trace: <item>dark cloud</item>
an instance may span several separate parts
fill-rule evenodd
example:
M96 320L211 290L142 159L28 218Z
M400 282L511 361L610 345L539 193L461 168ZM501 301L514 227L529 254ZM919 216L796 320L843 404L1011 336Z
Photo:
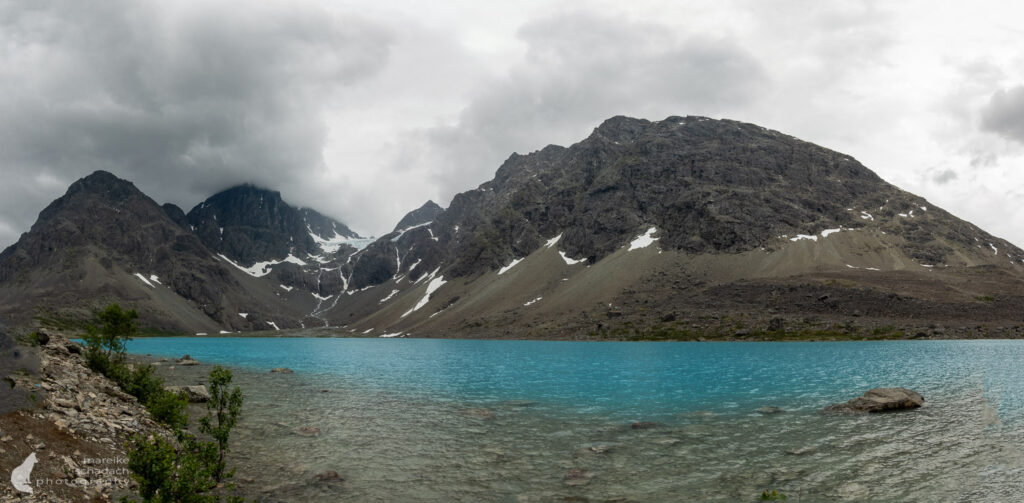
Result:
M947 169L941 170L937 170L930 173L931 180L935 183L941 185L946 184L957 179L958 179L958 174L951 169Z
M524 25L518 35L527 48L526 60L484 85L460 115L456 124L435 127L406 137L397 165L432 169L442 200L490 178L500 163L513 152L527 153L551 143L566 144L580 140L605 119L618 114L657 119L671 115L700 114L721 116L746 105L759 96L768 80L756 59L731 39L689 35L661 25L581 13L544 18Z
M1006 138L1019 142L1024 143L1024 85L1001 90L994 93L987 104L981 109L981 126L983 130L999 134Z
M388 61L392 33L377 24L357 17L342 17L314 8L276 8L264 3L220 5L208 2L180 7L177 2L113 0L83 2L71 1L0 2L0 148L0 160L6 179L0 192L0 243L7 245L34 220L35 214L72 181L100 168L130 179L159 201L191 203L229 185L246 181L275 186L283 179L303 177L324 170L322 154L327 131L320 109L336 90L374 76Z

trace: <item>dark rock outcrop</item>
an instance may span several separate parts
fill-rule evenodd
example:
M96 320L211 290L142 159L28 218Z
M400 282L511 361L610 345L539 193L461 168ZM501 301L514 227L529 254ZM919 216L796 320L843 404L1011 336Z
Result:
M398 231L433 221L438 215L444 212L444 209L429 199L424 205L406 214L398 223L393 230Z
M183 210L179 207L171 203L164 203L162 207L167 216L176 224L183 229L191 231L187 217Z
M652 227L657 228L658 248L696 254L733 254L758 249L773 250L781 236L816 235L826 229L858 229L877 218L889 218L881 230L907 238L901 246L909 257L931 264L957 259L954 244L975 248L974 240L985 233L887 182L849 156L756 125L727 120L673 116L657 122L615 116L597 127L590 137L569 147L550 146L527 155L512 154L499 168L493 180L455 196L449 207L435 216L431 224L397 235L389 234L363 252L353 268L357 287L374 285L409 271L412 264L423 261L410 278L440 266L445 277L471 277L506 265L515 258L526 256L555 236L562 235L557 247L569 257L595 263ZM1024 258L1024 252L994 237L990 241L1014 259ZM909 218L913 209L929 218ZM861 213L866 208L878 214Z
M238 330L262 328L239 316L238 312L251 312L256 319L261 311L279 311L269 306L270 298L254 299L251 290L240 283L232 265L218 259L180 219L180 211L172 205L161 206L140 191L130 182L102 170L74 182L64 195L47 206L31 229L15 244L0 253L0 310L24 325L43 307L51 317L81 321L90 317L90 310L115 301L137 309L143 328L177 333L219 329ZM283 316L277 319L280 326L297 326L299 322L288 323Z
M831 405L821 411L827 413L878 413L912 409L921 407L926 400L917 392L903 388L875 388L866 392L863 396L852 399L845 403Z
M217 193L195 207L187 215L189 224L204 244L209 248L247 266L262 261L279 260L289 255L300 257L321 254L321 249L312 235L328 240L338 235L351 238L360 237L345 225L310 209L301 209L291 206L282 199L280 192L260 188L250 185L240 185Z

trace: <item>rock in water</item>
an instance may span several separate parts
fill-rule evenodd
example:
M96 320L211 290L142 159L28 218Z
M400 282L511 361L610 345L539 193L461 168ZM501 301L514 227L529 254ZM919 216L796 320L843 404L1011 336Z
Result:
M338 483L343 482L344 479L335 471L330 470L317 474L314 478L315 482L326 483Z
M919 393L903 388L875 388L866 392L863 396L855 398L845 403L830 405L821 412L838 413L876 413L912 409L920 407L924 404L925 400Z
M778 414L784 412L784 410L778 407L774 406L765 406L757 409L756 408L756 412L763 415L767 415Z
M281 368L275 368L270 371L272 373L291 373L295 372L291 369L283 367L279 367Z
M201 364L197 360L193 359L189 354L187 354L177 361L178 364L184 366L192 366Z
M185 393L190 403L202 403L207 402L212 398L204 385L194 385L192 386L166 386L164 390L174 393Z

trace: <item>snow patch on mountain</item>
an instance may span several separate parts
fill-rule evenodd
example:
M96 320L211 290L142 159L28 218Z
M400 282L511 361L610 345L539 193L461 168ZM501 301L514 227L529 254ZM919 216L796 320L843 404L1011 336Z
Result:
M152 288L156 287L144 276L140 273L135 273L135 276L139 278L141 281L147 285Z
M655 226L651 226L645 233L633 239L630 243L627 251L632 251L636 249L641 249L649 246L659 238L652 237L657 230Z
M217 254L217 257L227 262L246 273L254 277L261 277L265 276L271 272L273 266L283 263L291 263L306 267L307 263L295 256L290 254L285 258L281 260L277 260L258 262L249 267L243 266L233 261L222 254Z
M567 256L563 251L559 250L560 255L567 265L572 265L581 263L585 261L585 259L573 259Z
M390 239L394 242L401 238L405 233L414 229L425 226L429 225L433 222L426 222L412 226L399 230L397 235Z
M523 260L523 258L518 258L520 259L515 259L511 261L508 265L503 267L499 270L497 274L499 275L503 274L512 268Z
M441 277L433 278L427 285L425 294L424 295L413 308L403 314L400 318L403 318L426 305L430 299L431 294L447 282Z

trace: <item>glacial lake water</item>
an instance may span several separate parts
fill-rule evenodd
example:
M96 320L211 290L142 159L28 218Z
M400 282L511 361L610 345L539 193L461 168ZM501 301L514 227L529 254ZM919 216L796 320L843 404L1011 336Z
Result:
M129 343L129 352L167 357L189 354L198 361L232 366L246 395L244 416L234 435L232 460L242 475L255 480L265 501L757 501L762 490L781 490L792 501L1010 501L1024 495L1024 341L907 341L784 343L661 343L391 339L258 338L189 338L140 338ZM858 396L872 387L908 387L923 393L928 403L921 410L894 414L839 416L818 414L820 408ZM334 469L346 480L340 484L316 483L315 474ZM755 411L764 406L781 407L784 413L763 416ZM638 430L629 427L633 421L659 422L655 428ZM269 374L271 367L293 368L295 374ZM305 425L320 429L314 437L301 434Z

